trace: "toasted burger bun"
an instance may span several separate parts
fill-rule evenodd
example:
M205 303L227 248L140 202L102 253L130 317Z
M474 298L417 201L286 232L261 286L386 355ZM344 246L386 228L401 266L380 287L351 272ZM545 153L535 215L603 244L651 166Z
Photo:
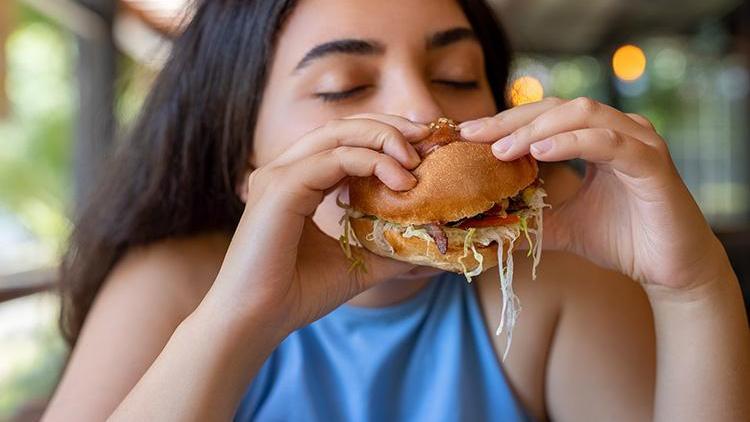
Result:
M535 160L528 155L511 162L503 162L493 156L490 145L463 141L457 130L445 125L435 129L426 142L435 141L440 144L450 142L427 155L413 173L418 181L417 187L405 192L396 192L391 190L375 177L359 178L352 179L349 186L350 207L367 215L376 216L383 220L403 224L444 223L474 216L490 208L502 199L514 196L537 179L538 168Z
M379 255L418 265L434 267L447 271L459 273L464 272L460 259L464 254L462 242L449 242L447 254L441 254L435 243L416 237L404 238L397 229L386 229L383 236L393 249L393 254L374 241L367 240L367 236L373 231L374 220L366 218L351 218L351 224L352 228L359 242L367 249ZM474 245L476 249L483 257L483 267L485 271L498 265L497 254L498 245L494 242L487 246ZM474 270L478 265L471 252L462 260L468 271Z

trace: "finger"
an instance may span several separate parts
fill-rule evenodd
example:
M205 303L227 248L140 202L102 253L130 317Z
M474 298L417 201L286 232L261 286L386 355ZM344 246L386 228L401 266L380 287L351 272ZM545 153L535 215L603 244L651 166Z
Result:
M392 126L402 133L407 140L413 143L421 140L430 134L430 130L427 125L412 121L401 116L389 114L369 113L363 113L342 118L346 120L364 119L376 121Z
M459 126L461 130L461 135L469 141L482 142L494 142L503 137L528 124L541 114L564 103L564 100L553 97L548 97L541 101L522 105L504 111L492 117L487 117L476 120L463 122Z
M654 133L640 125L619 111L609 106L587 98L579 98L552 109L535 118L532 122L493 144L493 153L502 160L513 160L527 154L529 150L529 145L560 133L589 128L610 128L614 130L651 144L656 144L659 140L652 140Z
M333 187L343 179L348 176L366 177L375 176L389 188L395 191L403 191L413 188L417 182L416 178L408 171L403 168L393 157L365 148L343 146L333 149L324 151L296 162L281 169L277 169L266 176L265 185L270 186L265 189L260 185L257 191L264 191L272 195L282 195L296 209L307 215L311 215L322 199L322 193Z
M659 155L656 149L626 134L609 129L594 128L596 129L583 129L562 133L531 145L530 152L538 161L563 161L578 158L594 163L608 165L612 168L626 175L636 178L651 176L659 164Z
M420 133L416 126L408 132L408 138L401 130L408 126L407 121L403 119L397 123L402 129L381 121L367 118L334 119L321 127L316 129L304 136L284 153L274 161L273 165L284 165L313 155L323 151L345 146L367 148L378 151L382 151L386 154L392 156L406 168L415 168L421 159L408 140L418 138ZM395 123L396 119L391 117L390 120Z
M640 125L650 130L654 130L655 128L653 124L652 124L650 120L643 116L635 113L626 113L626 117L627 116Z

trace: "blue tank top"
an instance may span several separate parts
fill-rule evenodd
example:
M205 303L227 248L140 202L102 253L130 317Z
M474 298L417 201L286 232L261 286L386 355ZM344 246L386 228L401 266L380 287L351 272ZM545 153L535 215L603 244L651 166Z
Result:
M443 272L412 298L398 304L381 308L366 308L344 305L318 321L289 335L268 358L244 396L235 417L236 421L356 421L531 421L515 397L505 377L489 339L473 288L459 275Z

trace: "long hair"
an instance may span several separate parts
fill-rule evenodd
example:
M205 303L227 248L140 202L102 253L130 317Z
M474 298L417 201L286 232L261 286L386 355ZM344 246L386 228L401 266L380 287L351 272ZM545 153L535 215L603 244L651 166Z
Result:
M82 208L70 239L69 248L62 261L60 285L62 300L60 324L64 336L70 345L74 345L97 293L113 268L129 249L164 239L220 231L232 235L239 221L244 206L236 195L236 185L248 168L248 159L253 143L252 138L279 30L298 0L204 0L197 4L194 18L174 41L171 56L157 78L130 135L104 167L107 171ZM476 33L484 51L489 82L498 107L505 108L505 89L509 71L510 53L506 39L493 12L483 0L458 0Z

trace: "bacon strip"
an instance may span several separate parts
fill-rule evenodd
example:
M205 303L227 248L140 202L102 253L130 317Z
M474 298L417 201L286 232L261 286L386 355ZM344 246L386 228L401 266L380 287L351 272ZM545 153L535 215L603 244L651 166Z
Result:
M430 237L434 240L439 251L443 255L447 253L448 241L447 236L443 230L439 225L435 224L429 224L424 226L425 229Z

